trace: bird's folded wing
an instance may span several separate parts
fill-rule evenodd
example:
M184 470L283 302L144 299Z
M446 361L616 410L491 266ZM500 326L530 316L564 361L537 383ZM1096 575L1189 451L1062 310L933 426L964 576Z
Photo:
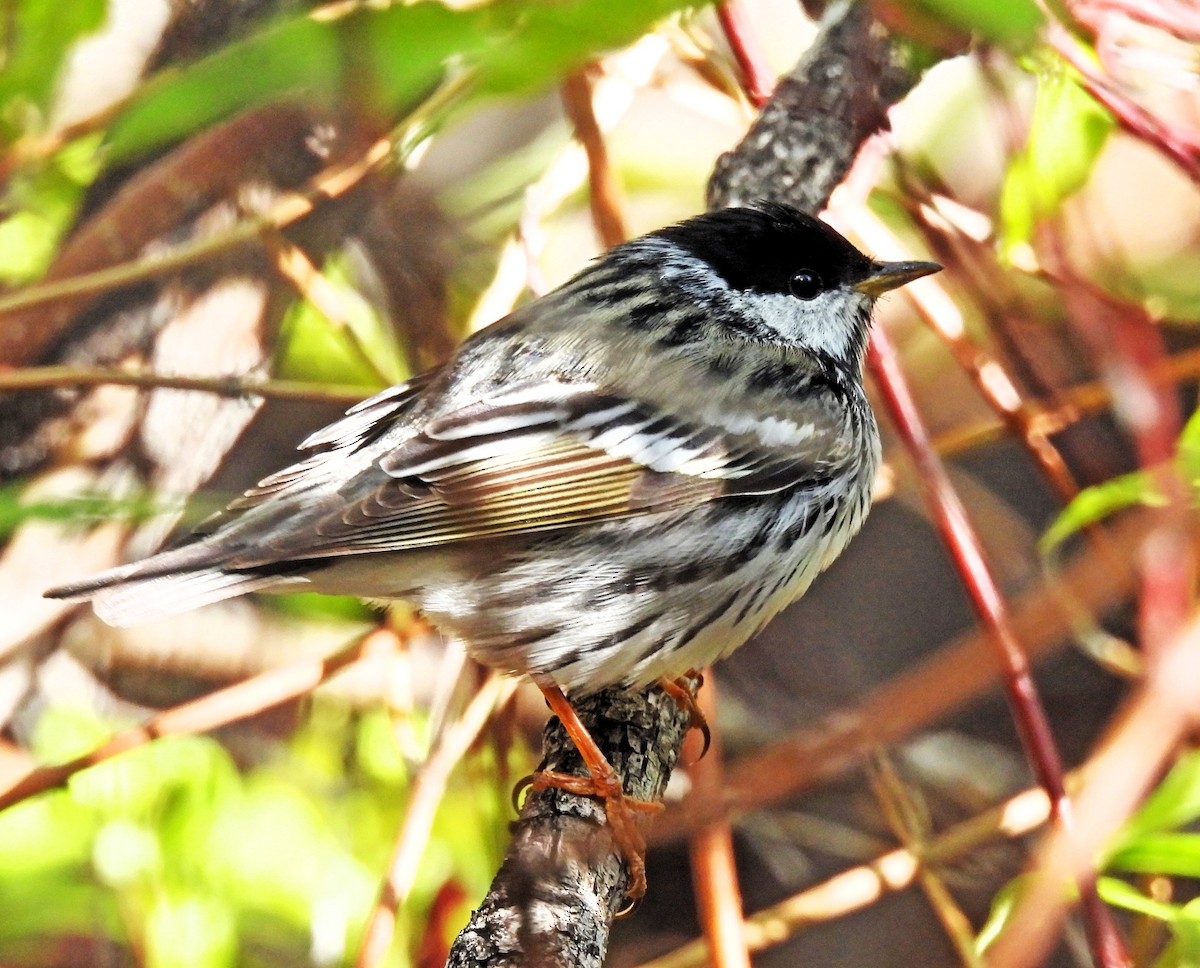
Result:
M410 550L469 540L560 529L637 515L690 508L721 497L767 493L826 480L847 455L835 427L815 424L799 446L787 449L762 447L750 434L734 434L663 414L657 408L587 386L545 383L510 389L490 399L429 419L418 433L382 453L369 470L343 485L327 513L304 527L272 529L255 548L243 551L230 566L251 567L285 559ZM324 477L319 454L306 470L276 475L286 489L303 488L306 474ZM245 503L255 503L271 496L280 485L265 482Z

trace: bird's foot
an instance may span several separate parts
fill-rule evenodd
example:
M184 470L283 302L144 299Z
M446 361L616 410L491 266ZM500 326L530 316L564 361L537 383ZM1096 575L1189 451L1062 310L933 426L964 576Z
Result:
M645 894L647 887L645 861L646 844L637 822L637 815L656 813L664 809L662 804L640 800L625 795L620 778L611 767L599 775L581 776L554 771L541 771L529 777L529 789L534 792L549 789L557 789L578 796L595 797L604 801L607 822L614 845L621 854L629 870L630 884L626 894L631 902L637 902Z
M558 687L545 683L538 683L552 711L558 718L580 754L589 775L582 776L556 771L540 771L529 778L529 788L536 791L553 788L577 795L600 798L604 802L607 823L614 846L625 860L630 879L627 897L635 904L646 893L645 855L646 845L637 823L637 814L653 813L662 809L662 805L630 797L625 794L622 781L578 716L573 706Z
M703 745L698 759L702 759L709 750L711 743L711 731L706 717L698 705L696 693L703 685L703 674L693 668L678 678L664 678L659 680L658 685L668 696L674 700L678 707L690 716L689 729L698 729L703 737Z

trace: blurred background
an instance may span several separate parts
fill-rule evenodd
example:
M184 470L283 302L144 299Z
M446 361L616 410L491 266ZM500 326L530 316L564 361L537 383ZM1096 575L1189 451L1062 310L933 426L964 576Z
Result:
M156 625L118 631L40 591L155 549L291 458L297 442L358 399L445 359L460 339L569 277L609 243L702 211L710 172L757 116L742 41L750 38L771 74L786 74L816 41L821 10L785 0L740 0L738 33L711 8L666 1L318 4L287 0L11 0L0 24L0 790L0 960L9 965L335 965L353 962L419 776L478 693L485 676L407 610L304 595L237 600ZM870 5L919 84L889 112L891 131L868 142L828 214L842 230L880 258L937 258L947 271L886 299L880 309L930 431L1013 611L1051 602L1060 618L1020 624L1059 748L1069 767L1086 758L1145 667L1148 650L1189 612L1194 578L1190 519L1175 520L1159 585L1121 583L1116 566L1138 556L1111 521L1129 508L1191 505L1200 431L1190 423L1200 362L1200 16L1184 1L1076 0L1050 13L1035 2L888 0ZM1006 920L1038 821L1005 831L988 813L1034 784L960 575L929 521L912 461L879 404L886 453L876 506L862 534L804 598L715 672L724 765L740 805L734 837L746 912L764 911L900 847L937 846L946 831L979 830L903 889L782 920L753 956L756 965L886 966L971 964ZM537 763L543 703L522 690L464 744L406 882L387 965L437 966L504 856L513 783ZM1170 749L1174 770L1103 856L1102 890L1141 965L1200 962L1194 877L1200 876L1200 765L1185 744ZM688 777L679 771L649 859L650 892L640 912L617 925L609 964L643 965L700 935L684 828ZM158 714L157 738L133 733L128 752L67 777L37 770L85 754ZM333 655L342 668L319 685L282 686L269 672ZM787 789L756 799L756 777L798 753ZM1080 928L1069 922L1054 964L1090 964ZM221 691L257 675L256 694ZM856 735L853 757L828 738ZM706 963L684 952L658 966Z

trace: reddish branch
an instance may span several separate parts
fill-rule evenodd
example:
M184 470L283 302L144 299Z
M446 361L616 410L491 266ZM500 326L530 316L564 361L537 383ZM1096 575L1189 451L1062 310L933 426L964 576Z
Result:
M605 248L619 244L629 237L624 216L620 185L611 165L604 137L594 112L592 81L585 68L570 76L562 86L562 98L565 110L573 125L576 137L585 150L588 162L589 198L593 222L601 242Z
M964 583L974 607L991 640L1004 672L1004 686L1025 751L1036 780L1049 795L1055 819L1069 829L1071 810L1064 786L1063 766L1023 648L1014 633L1005 602L993 578L976 532L932 445L902 371L894 348L884 328L875 328L868 359L898 433L916 464L928 507ZM1097 962L1105 968L1120 968L1130 964L1124 945L1110 913L1096 894L1093 872L1082 873L1078 882L1090 945Z
M39 793L62 786L78 772L162 737L193 734L211 731L306 695L337 672L381 649L390 651L394 646L394 634L384 630L376 630L330 656L287 664L159 713L143 724L124 731L90 752L65 763L35 768L0 793L0 811Z
M757 108L762 108L769 99L774 90L776 78L767 61L765 50L756 32L752 29L744 0L724 0L717 8L720 24L742 73L743 86L750 101Z
M731 823L728 818L720 818L698 829L691 837L690 854L697 905L713 968L751 968L746 942L741 894L736 870ZM703 802L717 802L724 785L721 738L716 726L717 704L716 684L711 668L704 671L705 687L697 697L700 710L711 725L711 740L706 755L688 768L693 785L688 797Z

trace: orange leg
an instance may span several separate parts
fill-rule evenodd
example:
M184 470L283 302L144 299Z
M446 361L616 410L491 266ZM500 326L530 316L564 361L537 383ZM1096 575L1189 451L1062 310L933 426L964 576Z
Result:
M589 778L553 771L542 771L532 775L529 786L534 792L553 787L576 795L597 797L604 800L607 820L614 843L625 859L631 880L628 896L633 901L640 899L646 891L645 860L645 842L637 826L635 813L656 812L662 808L660 804L646 802L625 796L621 780L580 719L571 703L556 685L537 683L552 711L559 719L577 749L589 772Z
M697 689L703 686L703 676L694 669L675 679L660 678L658 685L668 696L674 700L679 708L690 715L689 728L699 729L703 737L703 746L698 758L703 758L709 750L711 743L711 732L707 719L698 704L692 690L693 681L698 680Z

